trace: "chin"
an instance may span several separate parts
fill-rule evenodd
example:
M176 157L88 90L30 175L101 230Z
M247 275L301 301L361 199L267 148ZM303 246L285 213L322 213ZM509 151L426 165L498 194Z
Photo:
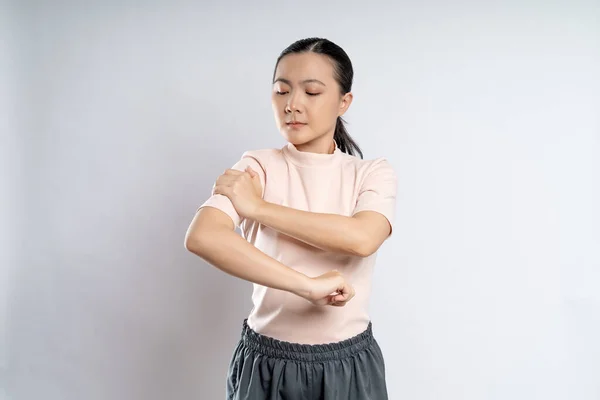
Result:
M303 133L299 133L291 132L284 128L281 132L282 136L289 142L295 145L301 145L310 142L310 141L315 139L314 135Z

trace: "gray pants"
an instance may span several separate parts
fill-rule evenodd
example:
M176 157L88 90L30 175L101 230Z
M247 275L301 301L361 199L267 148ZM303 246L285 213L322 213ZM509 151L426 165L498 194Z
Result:
M234 400L384 400L388 399L385 377L385 368L383 354L373 335L371 321L365 331L351 338L335 343L314 345L285 342L257 333L247 325L247 319L243 320L241 339L235 349L230 363L226 384L226 400Z

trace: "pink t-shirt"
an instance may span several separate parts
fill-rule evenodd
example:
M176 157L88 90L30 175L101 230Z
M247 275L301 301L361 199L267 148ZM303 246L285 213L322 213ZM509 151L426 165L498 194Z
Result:
M336 268L355 289L355 296L343 307L317 306L300 297L289 292L253 284L253 307L248 317L249 327L264 335L288 342L307 344L320 344L336 342L355 336L366 329L370 320L369 307L372 274L377 252L368 257L351 256L321 250L256 222L239 216L229 199L223 195L212 195L200 208L207 206L218 208L230 216L246 240L265 253L287 266L314 278ZM249 165L259 174L263 189L263 199L269 202L306 211L351 216L360 211L371 210L383 214L393 226L397 188L397 178L392 166L385 158L365 160L344 153L336 146L333 154L301 152L291 143L287 143L283 148L246 151L232 169L243 170Z

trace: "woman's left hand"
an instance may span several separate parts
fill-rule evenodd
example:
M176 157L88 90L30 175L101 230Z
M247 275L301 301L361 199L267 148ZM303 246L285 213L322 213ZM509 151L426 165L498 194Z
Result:
M213 187L212 194L219 194L224 195L230 199L238 214L242 217L252 219L255 213L264 202L262 198L262 186L259 175L248 165L245 171L241 171L233 169L229 169L219 176Z

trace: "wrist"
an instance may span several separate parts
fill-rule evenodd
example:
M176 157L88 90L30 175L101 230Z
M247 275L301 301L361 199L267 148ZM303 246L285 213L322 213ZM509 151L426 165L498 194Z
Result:
M263 199L260 199L251 218L252 219L257 222L261 223L262 218L268 211L269 203Z
M312 290L312 278L302 273L298 272L297 279L294 281L292 289L289 291L294 294L301 297L306 298L309 296Z

